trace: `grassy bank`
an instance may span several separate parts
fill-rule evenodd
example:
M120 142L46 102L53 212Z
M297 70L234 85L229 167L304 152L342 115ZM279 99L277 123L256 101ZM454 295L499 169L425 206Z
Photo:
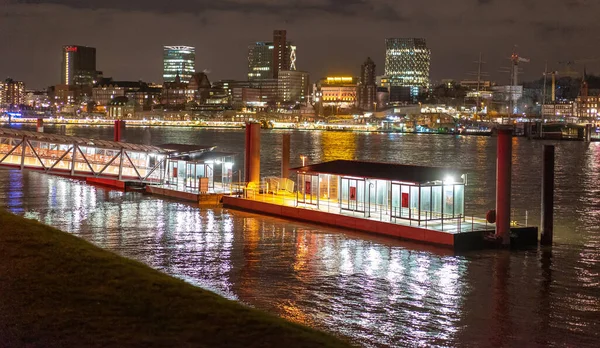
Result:
M83 240L39 223L0 211L0 346L57 347L141 346L148 347L182 346L205 347L343 347L349 345L329 335L244 306L161 273L139 263L98 248Z

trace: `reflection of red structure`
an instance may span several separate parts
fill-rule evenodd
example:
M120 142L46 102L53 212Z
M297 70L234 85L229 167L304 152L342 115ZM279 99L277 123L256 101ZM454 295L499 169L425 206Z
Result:
M356 187L350 187L349 190L350 200L356 200Z
M311 181L306 181L305 184L305 193L310 194L311 194L312 190L311 189Z

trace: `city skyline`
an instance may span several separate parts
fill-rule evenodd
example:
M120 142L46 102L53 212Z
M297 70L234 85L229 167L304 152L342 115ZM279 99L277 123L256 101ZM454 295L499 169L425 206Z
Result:
M510 77L499 72L499 68L509 66L508 59L516 43L518 53L531 59L531 64L525 67L522 79L529 80L541 77L547 59L551 68L558 68L557 61L595 58L600 56L600 49L590 44L595 28L600 26L591 16L600 5L577 1L562 2L550 1L541 6L512 1L474 0L453 4L451 8L418 4L391 5L384 1L327 1L317 2L295 1L296 6L260 1L240 3L225 1L214 4L206 1L184 2L133 1L126 4L114 1L89 1L82 3L68 0L30 1L21 2L2 0L0 30L3 40L16 53L0 57L0 76L24 81L33 88L45 88L56 80L55 67L60 64L60 48L67 43L96 47L98 51L98 67L105 75L127 80L161 81L162 45L182 44L198 47L197 70L211 70L211 80L230 79L243 79L247 72L246 53L248 44L269 36L275 28L286 29L289 37L303 51L297 69L307 71L316 78L332 74L357 75L364 56L371 56L379 68L376 74L381 75L384 64L385 39L392 37L424 37L432 51L431 78L434 82L445 78L462 79L477 67L473 63L483 51L487 71L495 81L508 82ZM599 62L587 65L589 73L599 73ZM548 13L564 13L560 20L548 19ZM141 26L146 30L142 37L136 29ZM361 49L356 49L356 39L361 41ZM164 31L165 26L179 29Z

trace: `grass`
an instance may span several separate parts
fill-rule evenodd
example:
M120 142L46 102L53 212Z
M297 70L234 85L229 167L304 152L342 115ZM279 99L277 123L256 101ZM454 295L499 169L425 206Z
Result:
M272 315L247 307L154 270L138 262L127 259L99 248L79 238L31 220L0 211L0 346L55 347L139 347L286 347L347 347L349 343L325 333L284 320Z

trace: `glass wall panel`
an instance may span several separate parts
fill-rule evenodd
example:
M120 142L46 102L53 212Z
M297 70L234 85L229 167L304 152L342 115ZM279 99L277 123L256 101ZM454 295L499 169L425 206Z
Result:
M455 198L454 204L455 214L458 215L464 216L464 185L455 185L454 200Z
M388 199L388 182L386 181L380 180L376 180L376 203L378 207L378 211L380 209L387 211Z
M316 205L318 201L317 198L318 186L318 176L309 175L303 174L298 175L298 202L303 203Z
M443 186L444 194L444 217L454 217L454 185L445 185Z
M411 218L410 203L410 186L405 185L401 185L401 195L400 200L401 208L400 213L401 211L401 217L407 219Z
M394 217L400 217L401 211L401 186L398 184L392 184L392 188L391 189L392 193L391 206L391 216Z
M431 217L431 187L421 187L421 219L430 219Z
M437 219L441 218L442 208L442 187L440 186L432 186L431 190L432 212L432 218Z
M365 181L356 179L343 178L341 179L342 189L342 197L341 208L345 210L364 212L365 210Z
M419 220L419 187L417 186L410 186L410 194L409 201L410 213L411 219Z

